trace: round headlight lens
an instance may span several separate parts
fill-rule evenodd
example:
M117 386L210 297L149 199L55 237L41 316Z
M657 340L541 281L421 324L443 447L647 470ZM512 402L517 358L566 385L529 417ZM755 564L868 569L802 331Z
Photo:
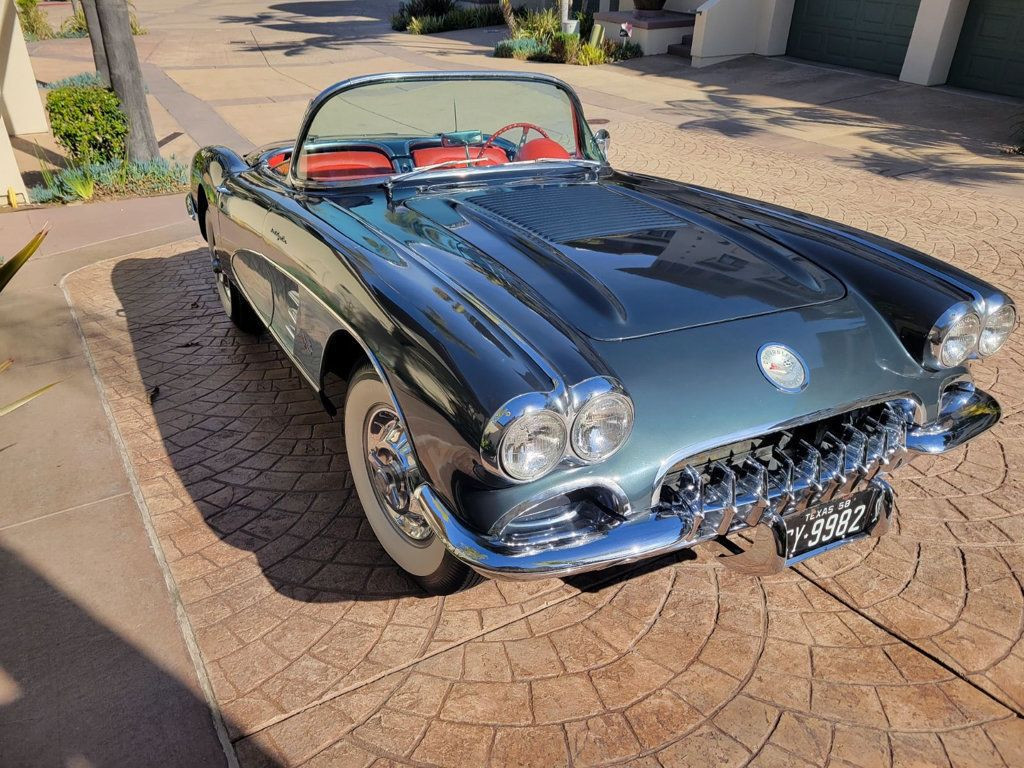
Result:
M983 355L990 355L996 352L1005 342L1014 327L1016 320L1016 312L1012 305L1006 304L988 316L981 334L979 342L979 352Z
M523 481L535 480L550 471L564 456L567 438L566 429L562 418L549 411L541 410L525 414L510 425L502 438L500 446L500 461L502 469L512 478Z
M949 328L941 342L939 360L942 366L950 368L958 366L968 358L978 342L981 331L981 321L975 313L968 313L958 320Z
M584 461L599 461L613 454L625 441L629 435L633 424L633 409L631 401L625 395L615 392L595 396L579 410L572 427L572 449Z

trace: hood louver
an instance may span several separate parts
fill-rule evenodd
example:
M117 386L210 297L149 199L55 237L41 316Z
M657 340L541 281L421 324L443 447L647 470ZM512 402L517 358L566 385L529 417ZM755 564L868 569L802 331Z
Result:
M510 190L470 196L467 201L513 223L539 237L551 242L564 243L598 237L649 230L673 229L687 224L684 220L645 203L599 185L569 185Z

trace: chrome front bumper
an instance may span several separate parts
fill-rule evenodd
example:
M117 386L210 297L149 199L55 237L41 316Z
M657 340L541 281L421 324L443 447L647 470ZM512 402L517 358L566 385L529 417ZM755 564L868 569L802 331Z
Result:
M692 546L702 540L692 538L692 527L675 515L661 516L653 512L645 519L622 524L579 544L524 553L510 553L495 549L487 538L466 527L427 483L416 488L414 496L422 514L452 554L485 576L506 579L537 579L563 576L627 564ZM939 417L932 423L912 427L906 431L906 449L922 453L938 453L953 449L982 433L999 421L1000 409L996 401L984 392L965 386L948 392L940 406ZM776 513L767 513L756 526L744 530L755 532L754 543L748 551L726 559L746 573L765 574L779 571L792 563L785 559L781 518ZM878 536L888 528L892 507L892 490L880 476L867 481L880 493L885 507L868 535Z

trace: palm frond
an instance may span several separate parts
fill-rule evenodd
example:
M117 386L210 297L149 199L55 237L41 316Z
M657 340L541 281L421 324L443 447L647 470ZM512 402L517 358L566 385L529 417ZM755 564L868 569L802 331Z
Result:
M23 397L5 406L0 406L0 418L25 405L40 396L53 387L61 382L57 381L46 385Z
M17 254L7 261L0 263L0 293L4 289L18 271L38 249L48 233L50 225L46 224Z

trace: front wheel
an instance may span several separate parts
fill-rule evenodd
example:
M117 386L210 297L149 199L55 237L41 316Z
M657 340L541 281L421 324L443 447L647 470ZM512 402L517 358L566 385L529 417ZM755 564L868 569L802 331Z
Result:
M365 365L353 375L348 388L344 412L345 440L355 487L367 519L378 541L392 559L430 594L450 594L478 582L480 578L474 571L451 555L423 518L411 505L417 471L410 442L386 387L371 366Z

